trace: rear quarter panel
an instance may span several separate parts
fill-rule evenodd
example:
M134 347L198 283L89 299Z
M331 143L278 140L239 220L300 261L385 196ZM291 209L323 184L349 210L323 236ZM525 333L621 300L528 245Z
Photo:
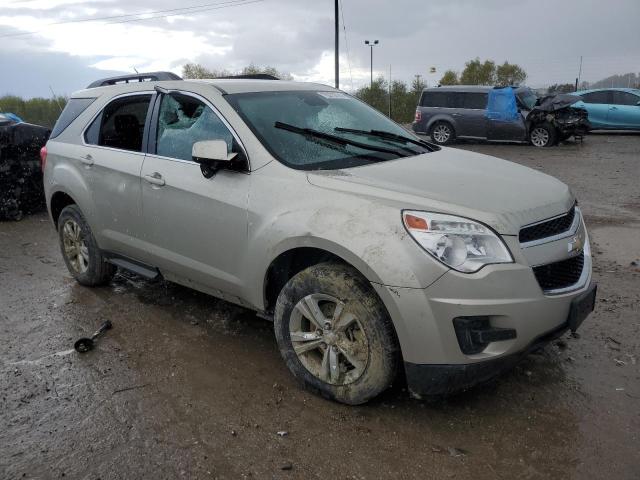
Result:
M43 180L48 211L51 217L51 198L57 192L62 192L70 196L81 210L92 229L96 223L95 208L91 192L91 188L82 172L81 163L78 159L81 153L81 146L50 140L47 144L47 161Z

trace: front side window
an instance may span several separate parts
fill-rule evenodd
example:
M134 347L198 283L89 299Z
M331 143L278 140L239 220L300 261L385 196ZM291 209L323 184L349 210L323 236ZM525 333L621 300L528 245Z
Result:
M535 106L537 102L538 98L536 94L528 88L517 91L516 96L519 101L524 108L528 110L532 110Z
M158 118L158 125L156 139L156 155L185 160L192 160L192 147L195 142L207 140L224 140L227 145L227 152L230 153L233 149L234 138L229 130L212 109L196 98L187 95L174 93L170 95L164 95L161 102Z
M85 141L90 144L120 149L124 150L141 152L146 119L151 98L150 94L121 97L114 100L105 107L101 114L96 117L85 133Z
M420 154L434 150L431 146L423 142L376 110L351 96L337 91L273 91L225 95L225 98L241 117L265 147L276 159L293 168L310 170L344 168Z
M640 101L640 97L627 92L621 91L613 91L613 97L612 104L621 105L637 105Z

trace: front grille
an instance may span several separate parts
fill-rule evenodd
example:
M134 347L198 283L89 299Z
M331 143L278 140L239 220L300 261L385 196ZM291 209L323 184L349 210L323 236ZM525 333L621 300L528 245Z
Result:
M541 266L533 267L534 274L540 286L545 292L570 287L578 282L582 273L584 265L584 252L581 252L579 255L565 260Z
M573 223L575 215L575 205L570 211L563 215L541 223L522 228L519 233L519 239L520 243L525 243L553 236L566 232L570 228Z

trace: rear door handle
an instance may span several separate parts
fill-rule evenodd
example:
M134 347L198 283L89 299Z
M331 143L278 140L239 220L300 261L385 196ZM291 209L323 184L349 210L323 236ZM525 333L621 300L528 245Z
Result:
M618 108L616 106L612 106L611 105L610 110L617 110Z
M87 166L91 166L95 163L94 162L92 155L88 154L80 158L81 162Z
M154 172L153 174L144 176L145 180L150 183L157 186L164 186L165 184L165 180L164 180L159 172Z

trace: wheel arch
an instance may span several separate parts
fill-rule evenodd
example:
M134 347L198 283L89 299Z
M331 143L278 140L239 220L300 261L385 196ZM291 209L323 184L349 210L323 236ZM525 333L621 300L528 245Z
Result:
M77 202L67 193L61 190L58 190L52 194L50 202L50 215L56 229L57 231L58 225L58 220L61 213L64 208L69 205L77 204Z
M426 127L426 132L430 135L432 127L439 123L448 123L453 130L454 136L456 136L458 131L458 127L456 122L452 116L443 114L436 114L430 119Z
M344 248L337 245L333 248L329 245L301 245L282 249L270 262L263 276L262 291L264 311L272 314L278 296L283 287L291 278L304 269L322 262L332 261L346 265L352 268L368 281L382 283L374 271L354 255L350 255Z

